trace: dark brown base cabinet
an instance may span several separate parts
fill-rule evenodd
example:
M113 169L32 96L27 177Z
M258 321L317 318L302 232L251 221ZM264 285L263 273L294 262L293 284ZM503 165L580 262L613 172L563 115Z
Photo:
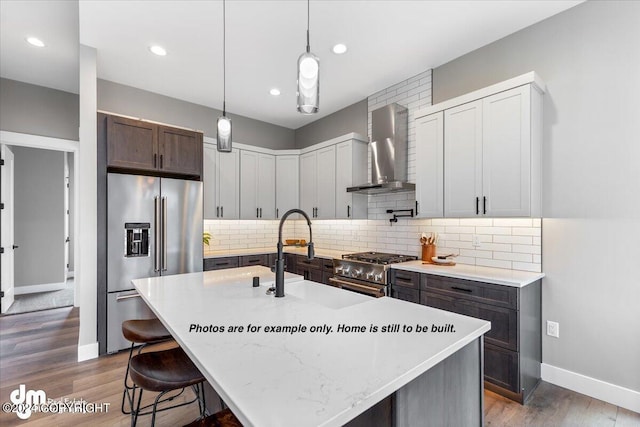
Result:
M541 281L537 281L521 288L391 269L392 297L448 311L486 320L491 322L491 330L485 335L484 360L485 388L524 404L540 381L541 349Z

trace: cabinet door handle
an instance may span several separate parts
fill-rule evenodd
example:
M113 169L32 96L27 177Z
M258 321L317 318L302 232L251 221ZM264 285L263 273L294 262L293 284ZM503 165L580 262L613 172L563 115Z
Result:
M164 168L163 167L163 156L161 153L160 158L160 169Z
M476 197L476 215L480 214L479 213L479 197Z
M260 209L260 218L262 218L262 208L258 208Z
M347 205L347 217L349 218L351 217L350 210L350 205Z
M220 207L221 216L223 219L224 215L223 210L223 206Z
M259 218L259 208L256 208L256 217Z
M419 203L416 199L415 203L415 207L416 215L417 216L419 211L418 210Z
M279 218L279 208L277 208L276 211L276 218Z
M219 219L220 215L220 208L218 205L216 208L216 217L218 217Z
M486 214L487 212L486 207L486 203L487 199L486 196L483 196L483 214L487 215Z
M153 167L156 168L157 166L157 154L154 153L153 158Z

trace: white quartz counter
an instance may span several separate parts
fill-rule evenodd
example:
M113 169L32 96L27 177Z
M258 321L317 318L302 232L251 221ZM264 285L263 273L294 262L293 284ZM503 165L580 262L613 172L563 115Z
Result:
M239 268L134 280L133 284L143 298L201 370L207 379L245 426L341 426L482 335L490 329L489 322L385 297L376 299L302 279L287 273L285 284L286 298L267 296L265 290L275 277L266 267L244 267ZM416 324L430 329L433 324L446 328L448 332L416 332ZM340 325L364 327L367 332L337 332ZM267 327L298 327L296 332L275 332ZM260 275L262 287L252 288L251 277ZM382 333L382 327L398 325L399 331ZM229 331L232 326L244 327L243 331ZM402 332L404 325L414 328L412 332ZM260 328L256 331L248 331L249 325ZM371 326L378 326L378 332L371 332Z
M253 248L215 251L204 251L204 258L218 258L234 256L243 256L261 254L268 254L277 252L275 243L273 246L262 248ZM330 250L314 247L315 255L316 257L333 259L331 258L342 258L343 251ZM301 247L289 246L284 248L284 253L291 253L303 255L307 255L307 247Z
M424 264L423 261L412 261L390 265L392 269L403 270L470 280L516 287L523 287L536 281L544 277L544 273L539 273L478 266L462 264L457 264L453 266L442 266L434 264Z

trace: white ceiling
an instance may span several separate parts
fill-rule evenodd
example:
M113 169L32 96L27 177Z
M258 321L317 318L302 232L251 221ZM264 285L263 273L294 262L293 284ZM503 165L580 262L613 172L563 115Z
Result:
M363 99L369 95L430 68L436 67L459 56L576 5L580 1L354 1L311 0L311 51L321 58L320 114L304 116L296 112L295 87L297 58L305 50L306 0L271 1L227 0L227 111L295 129ZM1 74L5 77L77 93L77 31L81 43L98 49L98 78L139 88L218 109L222 108L222 1L156 1L80 0L79 14L72 1L2 1ZM37 35L51 47L44 49L32 48L24 40L28 33ZM150 44L160 44L168 50L167 57L158 57L147 51ZM336 42L345 43L350 50L338 57L330 51ZM277 98L268 93L273 86L283 93Z

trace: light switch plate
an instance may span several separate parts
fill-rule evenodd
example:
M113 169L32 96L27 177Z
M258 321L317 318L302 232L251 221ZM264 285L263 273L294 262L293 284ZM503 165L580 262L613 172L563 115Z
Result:
M550 336L554 337L559 338L559 322L547 321L547 335Z

